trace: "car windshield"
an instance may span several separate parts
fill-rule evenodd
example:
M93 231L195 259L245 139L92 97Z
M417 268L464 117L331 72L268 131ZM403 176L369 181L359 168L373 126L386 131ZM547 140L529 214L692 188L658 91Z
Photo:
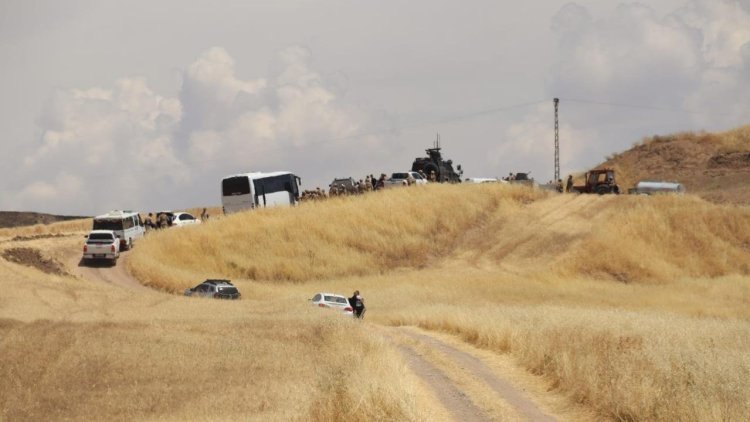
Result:
M335 179L331 184L331 186L337 186L344 185L347 187L353 186L353 183L351 179Z
M238 293L238 291L235 287L229 286L219 286L218 289L219 293L226 294L234 294Z
M118 220L108 219L96 219L93 223L93 230L106 230L119 231L123 230L123 220L117 219Z
M91 233L88 238L88 243L97 243L112 242L114 238L113 238L112 234L108 233Z
M324 296L324 300L327 302L338 303L343 304L347 304L348 302L346 298L337 296Z
M392 175L392 179L406 179L408 178L408 174L406 173L393 173Z

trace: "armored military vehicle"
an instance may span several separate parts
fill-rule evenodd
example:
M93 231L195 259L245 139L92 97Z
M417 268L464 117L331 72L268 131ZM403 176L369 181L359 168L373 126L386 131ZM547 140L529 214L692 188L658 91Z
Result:
M435 178L437 182L460 183L463 172L460 165L457 166L458 173L453 169L452 160L443 160L441 153L439 135L433 148L425 149L428 157L416 158L413 163L411 170L416 172L423 171L429 181L431 179L431 172L435 172Z

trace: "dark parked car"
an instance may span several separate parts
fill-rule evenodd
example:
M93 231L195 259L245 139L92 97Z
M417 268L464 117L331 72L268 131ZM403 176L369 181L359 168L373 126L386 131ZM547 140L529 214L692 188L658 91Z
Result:
M220 299L240 299L241 295L237 288L229 280L221 279L208 279L195 287L185 290L184 295L189 296L210 297Z

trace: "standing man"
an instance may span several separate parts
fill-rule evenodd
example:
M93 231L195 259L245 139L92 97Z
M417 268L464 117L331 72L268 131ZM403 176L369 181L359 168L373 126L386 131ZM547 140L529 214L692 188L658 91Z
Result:
M150 230L155 228L155 225L152 218L152 213L149 213L146 219L144 224L147 230Z
M572 191L573 185L573 180L572 175L569 175L566 184L566 193L570 193Z
M354 291L354 292L352 297L348 298L349 304L353 307L354 316L359 319L363 318L365 312L364 297L360 296L360 292L358 290Z
M164 229L168 227L169 223L169 217L164 213L160 213L162 214L158 214L157 218L158 222L158 226L160 229Z

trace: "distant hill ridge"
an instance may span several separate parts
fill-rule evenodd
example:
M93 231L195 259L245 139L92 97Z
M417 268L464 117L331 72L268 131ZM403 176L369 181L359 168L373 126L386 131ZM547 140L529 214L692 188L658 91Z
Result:
M34 225L39 224L49 224L62 221L66 221L87 218L82 216L63 216L32 212L0 211L0 228L9 228Z
M616 169L618 182L625 190L641 180L658 180L677 181L685 185L688 192L717 203L750 204L750 125L722 133L688 132L647 138L629 150L610 157L597 168L609 167Z

